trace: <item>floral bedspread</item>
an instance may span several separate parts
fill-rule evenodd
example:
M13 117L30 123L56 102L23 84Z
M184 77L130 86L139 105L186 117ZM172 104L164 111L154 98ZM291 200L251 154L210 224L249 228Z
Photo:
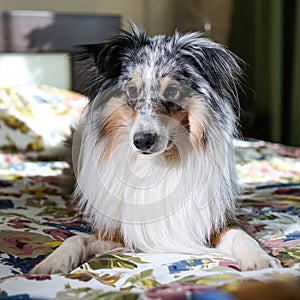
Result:
M19 154L0 154L0 240L0 296L18 295L19 299L168 299L188 299L188 295L203 293L216 289L223 291L229 291L235 286L245 281L254 280L288 279L300 275L300 149L261 142L238 142L236 146L238 159L237 167L244 190L241 200L241 207L239 218L247 224L248 230L257 237L268 252L280 259L284 268L242 272L237 264L232 258L217 254L201 255L126 253L106 253L84 264L69 274L53 275L28 275L31 268L60 245L63 240L75 234L90 232L90 227L83 222L81 214L75 208L71 198L57 183L57 177L64 173L68 167L67 163L58 161L47 162L31 161Z
M266 250L280 260L285 268L242 272L236 262L232 258L219 254L186 255L180 254L106 253L91 260L74 270L70 274L50 275L30 275L29 271L47 255L53 251L68 237L77 234L90 232L91 228L84 221L69 193L59 183L59 177L68 171L69 165L62 161L41 161L30 159L27 151L38 151L54 145L64 139L67 128L66 124L71 124L70 116L78 115L85 99L80 95L47 87L30 88L0 89L0 179L0 299L61 299L232 299L229 293L242 283L252 281L265 281L300 277L300 149L257 141L252 142L236 141L237 167L244 190L240 200L241 208L238 216L247 226L249 231L258 239ZM52 131L53 127L39 125L48 121L62 129ZM212 298L200 298L211 293ZM55 118L50 120L50 115Z
M50 147L53 147L63 141L70 132L71 126L75 124L79 116L87 101L86 97L71 91L48 86L25 85L8 88L4 88L0 87L0 149L7 151L40 151Z

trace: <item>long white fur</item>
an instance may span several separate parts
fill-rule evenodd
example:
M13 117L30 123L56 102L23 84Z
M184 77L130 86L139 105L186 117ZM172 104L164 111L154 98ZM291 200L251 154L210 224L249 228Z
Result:
M187 133L180 135L182 139L175 142L179 151L180 161L172 163L166 162L163 156L148 156L137 154L131 151L129 145L130 123L128 127L128 133L119 138L115 142L111 156L108 160L103 160L106 143L105 136L100 141L93 128L92 117L88 114L82 125L82 146L79 158L80 171L77 175L77 186L75 194L81 198L81 203L85 208L86 215L99 231L104 229L109 233L119 229L125 241L125 246L131 249L149 252L173 252L200 253L207 250L207 246L211 232L226 225L226 212L235 210L235 190L232 185L236 182L232 144L230 137L232 133L227 131L218 131L212 124L213 138L208 144L205 152L195 148ZM104 108L105 114L110 111ZM196 115L199 120L204 118Z

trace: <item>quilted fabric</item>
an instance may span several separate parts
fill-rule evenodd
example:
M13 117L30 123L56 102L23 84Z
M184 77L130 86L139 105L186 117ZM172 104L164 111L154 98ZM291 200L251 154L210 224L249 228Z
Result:
M79 94L66 90L48 86L19 86L10 88L0 88L0 149L8 151L41 151L47 148L56 146L63 141L70 132L70 128L77 120L86 102L86 98Z
M44 162L28 160L24 155L1 153L0 161L0 296L18 295L19 299L177 299L190 299L191 295L203 295L208 292L217 293L213 299L232 299L225 292L229 292L245 281L265 281L276 279L290 279L300 275L300 149L262 142L237 142L236 146L238 162L237 167L244 192L240 200L241 207L239 217L247 226L249 231L261 242L266 251L280 259L285 268L242 272L235 260L220 254L185 255L181 254L110 253L101 255L82 265L69 274L51 275L28 275L29 270L42 259L60 245L63 240L75 234L90 232L90 227L83 220L70 196L58 184L59 178L69 167L66 162L56 161Z

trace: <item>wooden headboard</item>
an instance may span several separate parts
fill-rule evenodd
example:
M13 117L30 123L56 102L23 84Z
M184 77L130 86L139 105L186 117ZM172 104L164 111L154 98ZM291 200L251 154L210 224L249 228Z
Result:
M120 31L121 21L120 16L93 15L73 14L58 14L50 12L38 11L11 11L9 12L0 12L0 53L68 53L73 46L80 44L97 43ZM80 86L81 79L80 74L76 72L76 68L72 68L72 89L79 92L84 92ZM73 64L75 62L70 58Z

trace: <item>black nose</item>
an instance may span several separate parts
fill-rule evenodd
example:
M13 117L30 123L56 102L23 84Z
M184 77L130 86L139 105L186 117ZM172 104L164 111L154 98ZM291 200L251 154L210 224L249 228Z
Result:
M155 141L155 135L151 133L143 134L145 133L136 133L133 138L134 145L135 145L137 149L142 150L148 150L154 145Z

